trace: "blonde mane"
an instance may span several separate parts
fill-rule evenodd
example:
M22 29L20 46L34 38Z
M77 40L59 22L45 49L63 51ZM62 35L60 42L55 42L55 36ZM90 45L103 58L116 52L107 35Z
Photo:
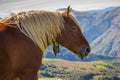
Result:
M39 46L44 53L45 48L46 49L48 45L49 44L47 43L52 44L53 41L51 40L54 39L58 36L56 35L60 33L63 28L64 30L64 23L65 23L61 13L60 12L56 12L42 11L36 11L38 10L34 11L21 12L16 15L13 15L13 16L9 18L3 19L0 21L2 23L15 23L19 26L17 26L21 31L22 32L31 39L33 40L33 42ZM72 14L71 16L70 14L71 19L73 19L76 23L77 25L78 23Z

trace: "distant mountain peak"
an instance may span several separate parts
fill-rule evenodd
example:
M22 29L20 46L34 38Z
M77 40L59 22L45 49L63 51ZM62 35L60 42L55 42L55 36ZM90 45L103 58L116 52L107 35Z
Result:
M107 7L109 8L101 9L93 10L83 11L79 11L72 9L72 12L83 12L92 13L93 14L94 13L105 12L113 10L117 8L120 8L118 7ZM67 9L65 8L61 8L59 9L58 10L62 11Z
M110 11L115 9L117 7L108 7L108 8L96 10L92 10L86 11L85 12L90 13L94 14L93 13L105 12Z

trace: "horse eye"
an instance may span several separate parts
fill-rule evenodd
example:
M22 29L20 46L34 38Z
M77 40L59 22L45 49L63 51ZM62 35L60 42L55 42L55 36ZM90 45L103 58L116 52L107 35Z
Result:
M77 29L77 27L73 26L72 25L71 30L76 31Z

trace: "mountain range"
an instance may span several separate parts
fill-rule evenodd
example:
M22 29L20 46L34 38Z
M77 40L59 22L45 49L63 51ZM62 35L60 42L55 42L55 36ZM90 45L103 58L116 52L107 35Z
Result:
M90 21L89 25L85 26L86 27L90 25L90 28L86 31L84 31L84 33L87 39L87 37L89 37L88 40L90 42L92 50L91 53L95 54L108 56L115 57L120 57L120 7L116 8L112 10L106 12L102 12L96 13L91 15L91 19L90 17L91 20L88 21Z

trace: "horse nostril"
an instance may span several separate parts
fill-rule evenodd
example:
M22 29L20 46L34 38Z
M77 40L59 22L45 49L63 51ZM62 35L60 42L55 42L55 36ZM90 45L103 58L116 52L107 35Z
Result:
M86 50L86 52L90 53L88 52L90 52L90 48L87 47Z
M87 56L90 51L90 48L89 47L85 47L83 48L79 51L79 55L82 60L85 56Z

